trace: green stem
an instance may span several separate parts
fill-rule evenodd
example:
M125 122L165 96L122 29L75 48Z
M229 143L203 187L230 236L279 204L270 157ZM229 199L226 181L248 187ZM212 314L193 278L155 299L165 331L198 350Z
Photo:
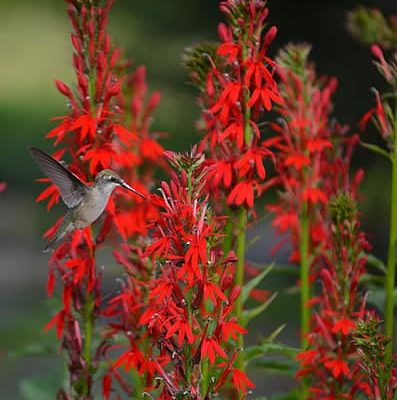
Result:
M209 363L207 358L203 360L201 360L201 378L200 382L201 390L201 395L204 399L207 394L209 383Z
M307 303L310 297L309 272L310 267L309 256L309 226L308 205L305 201L300 218L300 232L299 243L301 271L301 347L305 350L308 344L306 336L309 331L310 311Z
M247 220L247 211L244 206L240 206L238 211L237 232L236 250L236 254L238 258L236 269L235 284L242 288L244 284L244 275L245 253L246 232ZM242 324L242 319L243 305L241 295L236 299L235 306L235 314L237 318L239 324ZM244 361L243 352L241 351L237 360L236 365L238 369L244 370ZM238 335L238 346L241 350L244 346L244 340L243 335Z
M310 231L309 226L308 203L304 201L300 218L300 232L299 239L300 261L301 298L301 348L306 349L308 345L307 337L310 327L310 310L308 306L308 302L310 298L310 288L309 279L310 271L309 248L309 239ZM307 389L307 382L303 381L303 398L307 398L308 394Z
M92 369L91 360L91 352L93 332L94 320L94 315L93 313L95 305L93 293L88 293L86 301L84 308L84 316L83 314L84 322L84 333L83 354L86 366L87 375L91 373ZM87 378L85 379L84 390L84 395L89 395L91 390L90 385Z
M225 230L224 234L225 234L223 242L223 251L225 258L231 250L232 249L233 241L233 226L234 228L233 214L229 208L228 213L227 211L228 219L225 226Z
M92 351L92 344L93 332L95 320L94 316L95 304L95 292L88 292L88 277L86 289L87 295L81 313L83 328L83 350L82 354L85 361L86 368L79 380L82 382L81 388L78 392L79 395L87 396L87 400L91 394L92 380L90 376L93 371L91 349ZM91 248L88 255L95 260L95 253ZM90 233L92 237L92 228L90 228Z
M385 293L386 297L385 302L384 316L385 320L385 335L393 340L386 346L385 357L385 363L388 364L392 361L392 356L394 337L394 299L395 277L396 260L397 240L397 118L395 118L394 125L394 142L392 158L392 173L391 196L390 226L389 241L385 287ZM396 115L397 113L397 106L396 108Z

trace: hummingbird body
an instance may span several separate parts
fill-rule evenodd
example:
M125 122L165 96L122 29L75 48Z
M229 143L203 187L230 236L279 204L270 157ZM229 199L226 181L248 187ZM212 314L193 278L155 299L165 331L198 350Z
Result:
M96 221L104 211L111 195L114 189L119 186L119 183L108 182L104 182L97 177L95 184L88 189L86 194L79 205L73 209L73 222L76 229L82 229ZM108 172L112 174L112 171Z
M125 182L114 172L110 170L103 170L98 173L92 186L88 186L83 182L74 174L52 157L39 149L31 147L31 154L43 171L59 189L62 199L69 208L60 227L55 236L47 245L43 251L47 251L53 248L68 234L74 230L84 228L95 222L101 215L104 211L111 195L114 189L120 186L144 198L145 196L130 186Z

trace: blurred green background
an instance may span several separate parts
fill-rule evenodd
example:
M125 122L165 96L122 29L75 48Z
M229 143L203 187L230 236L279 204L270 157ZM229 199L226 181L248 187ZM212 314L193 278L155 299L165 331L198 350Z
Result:
M35 204L34 199L41 189L33 180L41 175L27 152L28 145L34 144L44 149L50 149L50 144L45 142L44 136L54 124L48 120L65 112L65 99L54 89L54 78L70 83L73 79L69 38L70 29L63 0L28 1L0 0L0 125L2 142L0 146L0 180L8 183L7 191L0 196L0 399L23 399L22 393L30 391L26 378L47 378L49 369L56 372L60 362L41 357L8 357L9 351L16 353L38 339L52 340L52 334L43 335L42 327L48 319L50 311L45 293L47 256L41 253L42 244L41 234L54 218L64 210L59 207L48 215L43 204ZM216 39L216 26L221 19L216 0L187 1L183 0L158 1L118 0L112 12L110 30L116 44L124 48L136 65L146 64L150 89L162 91L162 101L154 119L153 130L170 132L170 139L164 142L167 148L185 150L197 140L194 125L199 113L194 90L188 83L188 78L181 64L181 57L185 47L202 40ZM335 116L343 122L351 125L353 132L357 129L357 122L372 103L371 86L382 88L383 84L372 65L370 51L352 40L345 28L346 12L359 4L379 7L387 13L397 13L396 5L389 1L330 1L312 2L287 0L282 1L270 0L270 19L279 29L279 34L271 50L274 54L280 46L290 41L305 41L313 44L312 58L321 74L334 75L340 80L340 86L335 98ZM355 165L365 167L367 175L363 185L363 197L362 206L364 225L379 256L384 257L387 235L389 186L387 165L363 149L356 152ZM253 329L253 339L282 323L289 324L282 339L292 344L296 343L298 328L296 317L298 310L293 308L297 301L296 295L287 295L276 301L263 319ZM248 259L259 262L269 261L268 250L275 241L267 219L251 231L251 236L260 235L261 240L249 249ZM257 395L268 395L286 388L292 383L286 379L260 378L254 374L258 384ZM273 278L266 285L272 289L286 287L293 283L294 279L286 281ZM380 143L376 133L370 130L365 135L364 140ZM31 399L44 400L39 393L33 393ZM281 257L288 256L285 250Z

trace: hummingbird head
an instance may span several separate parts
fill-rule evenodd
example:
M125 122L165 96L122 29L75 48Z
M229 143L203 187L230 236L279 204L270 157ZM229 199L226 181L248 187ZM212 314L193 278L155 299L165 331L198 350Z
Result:
M120 186L130 191L143 198L146 197L141 193L129 185L113 171L106 169L101 171L97 174L95 179L95 183L105 188L109 188L111 190L115 189L116 187Z

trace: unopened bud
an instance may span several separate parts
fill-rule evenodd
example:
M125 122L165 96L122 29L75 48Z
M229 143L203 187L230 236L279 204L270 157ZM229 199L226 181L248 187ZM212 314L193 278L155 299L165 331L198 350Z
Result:
M148 113L152 112L157 106L159 103L161 99L161 93L157 91L155 92L153 92L148 103Z
M58 80L55 80L55 84L58 90L64 95L68 97L72 96L71 95L71 92L68 86L62 82Z
M274 40L276 36L278 31L276 26L272 26L268 31L265 36L264 41L264 46L266 46L266 47Z
M233 281L233 275L230 273L226 275L222 281L221 286L221 287L223 291L227 289L231 284Z
M229 34L228 29L226 25L222 23L221 22L218 26L218 33L221 40L227 42L229 38Z
M376 44L373 44L371 47L371 51L373 55L377 58L381 60L384 59L383 51L382 50L380 46Z
M229 301L232 303L238 298L241 292L241 290L240 286L236 285L231 291L229 297Z

